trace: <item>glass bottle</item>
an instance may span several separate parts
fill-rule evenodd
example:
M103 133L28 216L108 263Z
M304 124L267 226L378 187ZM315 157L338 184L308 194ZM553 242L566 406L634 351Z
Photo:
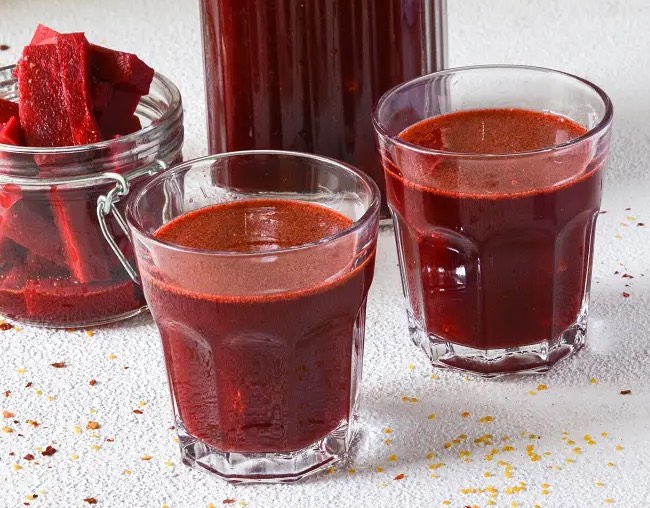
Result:
M445 67L446 0L222 0L201 0L202 29L208 116L209 148L211 153L256 149L280 149L315 153L335 158L354 165L371 176L384 192L384 178L376 152L371 117L373 108L383 93L400 83ZM387 217L387 207L382 197L382 216Z

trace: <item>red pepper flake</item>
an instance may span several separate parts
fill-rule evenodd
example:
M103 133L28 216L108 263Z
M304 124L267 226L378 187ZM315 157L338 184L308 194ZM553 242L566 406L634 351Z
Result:
M140 409L137 409L133 410L133 413L140 415L143 414L143 411L139 410Z
M26 454L23 458L28 461L34 460L35 457L31 454Z
M631 275L627 273L626 273L622 275L622 278L625 278L631 279L635 278Z
M10 46L6 44L0 44L0 51L6 51L10 49Z
M629 211L632 209L628 207L629 208L625 208L625 211Z
M394 480L398 481L403 479L405 478L405 474L401 473L394 477Z
M35 428L37 428L39 425L39 423L33 420L30 419L25 422Z
M87 426L86 425L87 430L96 430L100 428L100 424L98 422L94 421L88 421Z
M114 442L114 438L106 438L105 440L106 442L110 442L110 443Z
M85 502L92 505L97 504L97 500L95 498L89 497L90 498L85 498L84 501Z
M628 389L624 390L622 390L620 391L620 395L631 395L632 391Z
M3 418L7 419L10 418L11 418L15 415L12 412L4 410L2 414L3 414Z
M236 501L236 499L228 498L227 498L222 501L222 504L234 504Z
M627 292L623 292L622 295L625 298L629 298L630 296L631 295Z
M10 397L11 393L11 391L10 390L6 390L4 393L5 398L6 398Z
M89 385L91 386L95 386L97 383L98 382L94 379L92 379L89 381Z
M639 222L638 224L637 222L637 227L643 227L646 225L643 223Z
M62 368L66 367L66 363L64 362L57 362L50 364L52 367L57 368Z
M0 331L7 331L13 329L14 327L12 324L5 322L1 323L0 324Z
M26 382L25 388L31 388L33 383L32 382L28 382L27 384Z
M56 449L51 446L48 445L45 450L41 452L41 455L46 456L50 456L54 455L57 451Z

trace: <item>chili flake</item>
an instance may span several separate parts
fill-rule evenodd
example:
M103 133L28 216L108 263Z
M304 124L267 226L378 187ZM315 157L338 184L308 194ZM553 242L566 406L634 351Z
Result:
M4 412L3 410L3 418L12 418L14 415L14 413L5 410Z
M48 445L45 450L41 452L41 455L46 456L50 456L54 455L57 451L56 449L51 446Z
M39 423L33 420L30 419L25 422L35 428L37 428L39 425Z
M6 44L0 44L0 51L6 51L10 49L10 46Z
M628 298L630 297L630 293L626 292L623 292L622 295L624 298Z
M6 322L2 322L1 324L0 322L0 331L7 331L12 329L15 327L11 324Z
M52 367L57 368L62 368L66 367L66 363L64 362L57 362L50 364Z
M406 477L405 474L401 473L394 477L394 480L398 481L404 479Z
M145 455L141 457L141 460L146 461L148 461L152 459L152 456L148 455Z
M86 426L87 430L95 430L100 428L100 424L98 422L94 421L89 421Z
M94 379L92 379L89 381L89 385L91 386L95 386L97 383L98 382Z
M85 502L93 505L97 503L97 500L95 498L89 497L90 498L85 498L84 501Z
M631 390L627 389L626 390L622 390L620 391L620 395L629 395L633 392Z
M236 502L236 500L231 498L227 498L222 501L222 504L232 504Z
M34 455L30 454L26 454L23 458L28 461L34 460Z
M5 433L12 433L13 431L13 429L11 427L5 426L2 429L2 431Z

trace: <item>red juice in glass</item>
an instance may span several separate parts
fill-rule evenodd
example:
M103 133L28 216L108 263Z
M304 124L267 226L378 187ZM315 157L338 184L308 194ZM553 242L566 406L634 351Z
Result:
M371 117L373 107L382 94L399 83L445 67L446 0L291 0L200 0L201 7L210 153L256 149L282 149L322 154L354 165L372 177L383 191L384 184L381 166L376 153ZM384 200L382 213L389 216Z
M231 481L294 481L326 467L346 453L353 433L362 359L366 299L373 274L379 198L373 182L343 165L303 155L276 153L222 156L184 164L157 178L130 204L130 217L145 294L161 335L184 461L195 467L207 469ZM256 190L243 194L240 186L235 193L224 183L206 190L206 177L212 176L214 182L226 182L238 171L259 172ZM273 170L277 167L298 177L278 192ZM300 172L307 171L314 177L308 185ZM264 194L259 187L267 178L270 185ZM168 200L167 213L159 204Z
M586 82L565 74L531 68L487 67L448 71L457 74L457 90L452 79L437 80L435 73L408 89L409 83L388 94L378 108L376 120L386 178L388 201L393 217L412 340L426 351L435 365L467 370L488 376L517 371L543 371L583 345L586 326L595 224L600 205L603 173L607 154L611 111L606 96ZM425 83L438 94L438 111L418 113L416 105L427 95L420 87ZM399 97L400 110L385 111L391 104L391 93L418 97L410 103ZM562 103L569 105L567 111L552 112L551 106ZM381 123L382 113L389 123L398 117L403 120L387 127ZM490 83L500 83L502 89L490 96ZM570 99L560 102L554 93L561 97L562 85ZM473 106L487 104L485 108L463 107L463 100ZM508 80L513 90L502 90Z

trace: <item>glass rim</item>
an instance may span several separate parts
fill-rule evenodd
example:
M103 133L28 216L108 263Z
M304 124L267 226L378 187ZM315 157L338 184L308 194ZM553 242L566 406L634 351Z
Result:
M352 234L368 224L374 216L378 216L380 204L380 191L376 183L367 175L349 164L327 157L315 154L280 150L247 150L243 151L226 152L195 158L173 166L150 179L128 198L126 208L126 220L130 227L149 241L175 251L184 253L236 258L270 256L284 254L322 246ZM255 156L256 155L285 156L294 158L306 159L335 167L361 180L367 187L372 197L371 202L360 218L354 221L343 230L331 235L326 236L316 241L293 246L264 251L228 251L208 250L182 246L159 238L148 232L143 230L133 213L137 202L153 187L163 181L171 175L181 173L197 163L212 162L235 157Z
M609 128L613 117L613 104L609 96L598 86L586 79L570 73L545 67L524 65L506 64L485 64L450 68L428 74L399 84L382 95L372 113L372 120L375 131L380 137L390 140L393 144L409 150L424 154L441 156L449 158L483 158L488 159L513 158L552 153L556 151L561 151L591 139ZM585 85L596 93L602 101L605 107L605 112L601 120L593 127L583 134L566 142L538 149L518 152L493 154L448 151L428 148L402 140L398 135L390 135L385 126L379 119L379 112L388 100L396 93L404 89L430 80L435 77L440 77L466 71L481 71L484 70L502 70L506 71L517 70L531 71L539 73L562 75Z
M163 114L152 123L130 134L122 136L116 139L111 139L89 144L58 147L35 147L8 145L0 143L0 151L5 153L35 155L68 155L109 148L117 142L136 142L139 138L151 134L155 135L166 130L175 120L178 112L182 107L182 101L179 89L170 79L155 71L152 83L158 82L166 92L170 94L170 101ZM0 67L0 73L15 69L16 64ZM0 87L12 81L8 81L0 82Z

